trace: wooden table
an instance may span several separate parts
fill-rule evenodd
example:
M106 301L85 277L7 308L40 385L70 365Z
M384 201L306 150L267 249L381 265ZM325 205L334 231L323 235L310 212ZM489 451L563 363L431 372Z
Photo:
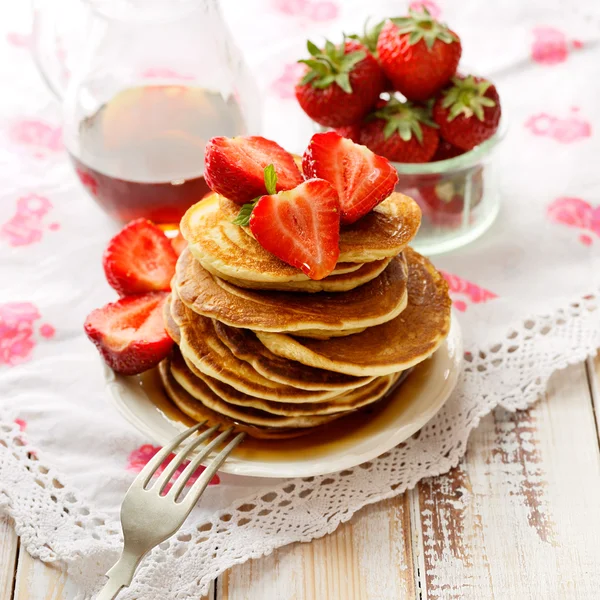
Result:
M363 509L335 532L317 541L285 547L269 556L233 568L216 581L209 596L210 600L321 600L478 599L549 599L590 600L600 598L600 465L598 427L600 416L600 356L554 375L546 396L529 410L511 414L499 409L484 419L471 438L468 450L461 464L446 475L422 481L413 491ZM0 600L59 600L75 598L75 592L65 575L29 556L20 546L9 522L0 523Z

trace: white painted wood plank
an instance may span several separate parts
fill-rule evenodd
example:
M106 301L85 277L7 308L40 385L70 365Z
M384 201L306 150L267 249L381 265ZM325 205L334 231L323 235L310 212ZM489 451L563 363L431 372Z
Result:
M0 520L0 600L11 600L13 589L17 559L18 547L18 539L14 531L12 523L6 518Z
M449 474L419 484L419 505L425 549L427 598L472 600L484 598L507 599L598 599L600 587L600 513L598 506L600 495L600 459L588 383L583 365L578 365L556 375L551 381L547 398L528 410L513 414L499 409L483 421L472 437L465 460Z
M294 544L276 551L270 555L235 567L218 579L217 600L264 600L273 598L279 600L358 600L415 598L415 590L410 532L408 495L404 495L367 507L354 516L350 522L342 525L332 534L306 544Z
M596 430L600 444L600 352L593 358L587 358L586 365L589 385L592 398L592 402L595 416Z
M74 600L78 595L77 587L70 581L66 574L51 566L31 557L24 549L20 547L15 586L14 600ZM198 596L198 600L213 600L215 595L215 586L212 582L208 595L202 597ZM168 582L165 582L165 600L168 598ZM0 596L1 600L5 600L4 596ZM7 600L12 596L6 596Z
M66 574L30 556L28 552L21 546L19 553L14 595L14 600L70 600L75 598L75 591L68 586Z

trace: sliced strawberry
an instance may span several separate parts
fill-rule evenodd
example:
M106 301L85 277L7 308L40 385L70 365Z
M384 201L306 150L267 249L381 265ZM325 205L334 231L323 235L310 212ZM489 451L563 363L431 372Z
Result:
M334 270L339 256L339 243L340 211L338 194L328 182L321 179L310 179L291 190L261 197L255 205L250 218L249 227L256 240L267 250L285 262L301 270L310 278L316 280L324 278Z
M121 230L109 243L103 257L103 265L107 282L122 296L131 295L160 290L168 291L170 287L170 282L175 270L177 255L171 244L170 240L164 235L163 231L144 218L132 221Z
M122 298L90 313L85 322L84 329L89 338L96 346L104 360L114 371L126 375L138 374L155 366L167 356L174 342L165 331L162 313L164 304L169 294L165 292L150 293Z
M213 191L239 204L247 203L257 197L267 193L264 180L264 170L269 164L273 164L277 177L277 191L292 189L304 180L295 162L294 157L275 142L258 136L249 137L214 137L207 143L205 151L205 169L204 176L207 183Z
M351 140L342 137L335 132L327 132L314 134L303 157L303 170L306 176L324 179L332 184L338 193L341 207L341 223L346 224L353 223L369 212L392 193L398 181L397 172L387 159L377 155L366 147L355 143Z

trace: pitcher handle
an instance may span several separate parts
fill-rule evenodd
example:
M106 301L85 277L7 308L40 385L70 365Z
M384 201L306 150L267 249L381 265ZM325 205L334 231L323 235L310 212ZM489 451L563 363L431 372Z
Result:
M60 4L49 0L32 0L33 16L32 41L32 52L35 63L42 78L49 89L59 101L63 100L69 77L69 73L66 62L66 54L61 45L61 40L57 33L57 16L55 11Z

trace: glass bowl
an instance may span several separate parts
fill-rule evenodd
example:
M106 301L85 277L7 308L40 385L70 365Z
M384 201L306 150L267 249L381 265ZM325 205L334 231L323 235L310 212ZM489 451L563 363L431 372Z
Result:
M412 245L418 252L428 255L443 253L461 247L482 235L492 224L498 214L500 202L498 163L495 151L507 132L504 120L493 136L472 150L454 158L430 163L392 163L398 172L399 178L396 191L411 197L420 205L423 215L421 227Z

